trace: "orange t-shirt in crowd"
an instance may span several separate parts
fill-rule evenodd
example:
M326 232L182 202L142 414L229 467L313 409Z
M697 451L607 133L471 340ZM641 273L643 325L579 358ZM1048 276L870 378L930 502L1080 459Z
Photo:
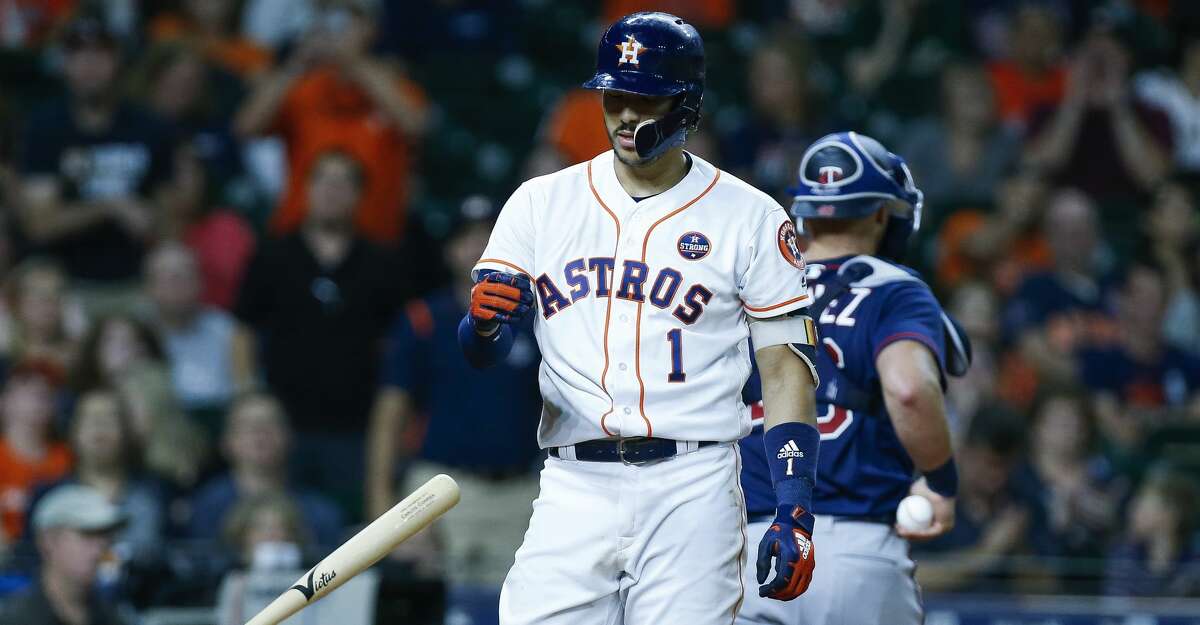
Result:
M251 78L257 76L270 67L272 60L271 52L251 40L243 37L229 37L220 39L204 39L201 44L203 52L209 60L230 72L244 78ZM188 38L191 30L186 20L182 16L166 13L154 19L148 29L152 40L158 42L171 41Z
M60 443L50 445L44 457L37 461L31 462L18 456L8 445L6 441L0 438L0 518L5 539L10 543L20 537L25 525L25 517L30 491L36 484L60 479L71 469L72 461L71 454L67 446Z
M580 89L572 90L563 96L551 114L547 128L547 141L554 146L569 164L573 164L590 160L598 154L611 149L611 143L605 125L599 91Z
M606 0L603 13L606 23L611 23L628 14L643 11L659 11L673 14L698 27L707 28L725 28L732 22L734 15L734 0Z
M988 72L993 87L1000 116L1003 120L1013 122L1024 122L1037 109L1058 104L1062 99L1065 92L1067 75L1066 69L1058 66L1039 76L1030 76L1021 71L1013 62L1006 61L989 64Z
M289 177L282 201L271 220L271 229L278 234L294 231L304 219L307 200L306 185L307 173L318 155L330 149L341 150L356 158L364 167L365 185L355 219L357 229L365 237L381 244L395 243L402 233L409 190L409 180L412 157L408 139L386 119L362 89L341 79L334 70L322 68L309 73L300 79L285 97L274 123L274 130L282 135L287 147ZM425 106L424 92L413 82L400 78L397 84L410 100Z
M962 249L969 239L988 226L988 218L980 210L959 210L945 220L938 234L938 247L940 254L936 273L940 285L947 288L954 288L967 279L978 278L986 279L1003 294L1012 293L1019 284L1022 277L1035 270L1048 268L1051 264L1050 250L1044 239L1036 235L1023 236L1014 241L1011 248L995 263L988 275L980 275L984 268L978 266Z

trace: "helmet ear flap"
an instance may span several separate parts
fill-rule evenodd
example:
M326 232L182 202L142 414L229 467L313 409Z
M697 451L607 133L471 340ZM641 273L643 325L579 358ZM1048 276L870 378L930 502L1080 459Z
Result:
M676 106L659 120L645 121L637 126L634 132L635 149L641 158L649 160L659 157L668 150L683 145L689 132L695 132L699 123L699 109L702 98L701 91L688 89L678 98Z

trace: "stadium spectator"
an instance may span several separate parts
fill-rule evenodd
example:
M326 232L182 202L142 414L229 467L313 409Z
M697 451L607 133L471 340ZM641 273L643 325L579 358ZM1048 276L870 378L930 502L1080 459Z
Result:
M223 203L238 201L249 206L257 199L246 172L239 144L231 128L232 115L244 95L243 88L234 77L211 65L196 48L182 43L156 45L148 49L132 72L130 89L138 102L174 127L178 147L173 155L176 160L173 176L173 193L166 198L172 201L165 206L161 228L169 234L177 204L202 200ZM184 156L199 160L204 174L202 197L176 197L191 192L191 180L179 180L186 173L178 161Z
M250 497L238 503L224 519L222 536L228 548L236 554L239 561L247 568L258 570L288 570L299 569L302 562L303 551L308 541L299 507L288 495L277 491L269 491Z
M128 306L130 296L136 292L136 280L146 242L154 235L161 201L170 192L171 156L171 134L166 126L150 113L125 102L118 93L120 59L115 40L101 21L82 17L68 25L64 38L67 97L32 111L25 127L20 172L22 177L21 214L24 233L34 246L59 258L78 285L89 309L104 310Z
M1133 448L1151 428L1166 420L1182 418L1200 390L1200 358L1165 344L1163 321L1167 303L1167 293L1163 275L1158 268L1145 261L1135 261L1126 268L1121 283L1113 292L1117 329L1103 341L1088 343L1078 354L1081 381L1101 399L1100 422L1106 436L1119 447Z
M986 589L995 593L997 582L1013 572L1005 558L1019 553L1026 543L1031 511L1014 493L1010 475L1019 459L1024 440L1024 425L1017 416L994 404L986 406L972 418L959 452L960 489L956 502L955 525L951 531L932 541L913 545L920 562L917 577L923 589L931 591L966 591Z
M3 358L8 363L16 363L26 359L42 360L51 363L62 371L66 371L74 361L78 348L77 339L84 323L83 312L65 295L67 278L61 266L51 259L34 257L25 260L8 275L6 306L9 316L5 320Z
M263 244L249 267L236 308L237 316L260 334L261 356L269 388L276 392L296 426L298 455L303 467L300 474L311 485L337 494L348 510L360 513L364 454L363 433L377 384L381 341L403 295L405 273L395 268L392 255L353 232L353 217L362 189L364 171L357 160L344 152L324 152L314 163L308 183L309 210L301 231Z
M202 305L200 300L201 278L197 260L189 248L180 243L164 243L150 252L146 260L145 283L152 307L151 321L163 343L172 378L175 394L182 407L187 411L222 410L237 392L250 388L255 383L254 338L228 312Z
M267 70L271 63L271 55L269 51L243 35L238 31L239 3L235 0L183 0L179 5L179 11L160 13L149 25L148 31L151 39L158 42L183 40L199 47L208 59L230 72L251 81Z
M1165 340L1175 348L1195 354L1200 354L1200 253L1200 224L1197 220L1197 206L1194 198L1182 184L1169 183L1161 186L1156 193L1154 205L1144 221L1148 251L1163 271L1168 295L1168 304L1163 327Z
M936 269L938 283L944 287L953 287L965 280L975 278L985 280L1005 296L1014 292L1025 275L1035 270L1046 269L1050 264L1050 253L1039 229L1048 190L1043 179L1030 170L1015 172L992 187L992 212L965 208L953 211L941 225L937 240Z
M308 183L323 153L335 149L347 152L362 164L362 192L353 221L361 234L378 243L394 243L402 236L410 188L413 143L422 135L426 124L425 97L417 85L401 77L394 68L367 55L376 30L372 19L377 8L371 0L322 0L310 31L298 42L289 60L263 79L239 111L234 125L240 136L279 133L286 143L289 175L286 191L270 222L276 234L290 233L302 225L309 210Z
M1031 518L1029 539L1035 552L1043 556L1077 558L1097 558L1103 556L1109 532L1117 522L1116 508L1126 491L1108 460L1098 453L1097 427L1085 394L1066 390L1046 391L1033 408L1028 454L1014 475L1015 488L1035 512Z
M915 179L920 182L927 206L937 219L950 210L965 207L977 208L989 204L994 191L1011 168L1019 153L1019 135L1011 129L999 125L995 108L995 98L983 68L975 65L950 65L941 74L941 106L938 115L928 117L914 124L906 131L900 152L906 156Z
M121 511L93 488L81 485L67 485L56 489L44 497L35 511L32 523L38 550L43 564L34 584L0 606L0 622L27 625L124 625L130 622L121 615L112 601L103 599L96 593L95 586L102 561L108 556L113 534L126 521Z
M1169 171L1172 145L1169 122L1162 112L1133 99L1129 79L1130 60L1128 51L1113 33L1098 29L1088 34L1071 62L1065 95L1056 108L1044 108L1034 114L1030 122L1024 160L1030 166L1051 176L1058 184L1080 188L1104 207L1150 191ZM1112 207L1114 225L1122 217L1125 223L1136 216L1122 204Z
M1198 494L1193 476L1163 469L1150 475L1141 486L1127 510L1126 534L1110 554L1105 579L1105 594L1120 596L1200 596L1200 554L1194 540Z
M188 533L191 538L218 539L226 517L240 502L272 493L285 493L294 500L299 509L300 521L305 533L322 546L335 546L342 531L342 515L333 503L317 493L300 489L291 484L288 475L288 464L292 433L282 406L276 398L266 393L251 393L238 398L229 409L221 444L222 451L229 466L229 471L212 479L200 487L192 497Z
M1143 101L1165 112L1170 121L1173 137L1173 161L1177 171L1194 176L1200 176L1200 128L1200 34L1193 34L1180 45L1181 55L1177 71L1166 69L1143 73L1135 78L1134 85L1137 96Z
M972 363L965 376L947 378L946 405L953 440L960 441L965 434L966 421L984 405L997 399L997 392L999 359L999 302L994 291L988 285L978 282L967 282L955 289L950 297L947 311L961 324L971 343L972 349Z
M896 139L907 121L936 108L940 72L948 61L967 52L969 45L963 25L967 20L967 6L962 3L921 0L899 0L882 2L860 2L854 10L851 29L846 33L845 44L850 49L838 71L846 76L848 97L835 104L834 109L841 119L841 125L849 124L885 142Z
M540 455L535 435L542 404L537 383L538 352L530 331L520 334L506 362L484 373L473 368L455 350L458 325L470 301L471 270L485 248L495 215L491 202L478 196L463 203L458 225L446 241L445 256L453 278L452 286L412 301L397 319L388 342L382 387L375 401L368 438L371 443L367 488L370 518L378 515L438 473L453 474L464 494L462 503L439 520L445 552L445 573L453 582L501 584L527 527L538 485L534 466ZM495 399L492 409L480 412L476 399L484 395ZM404 486L398 489L392 478L399 466L405 467ZM417 439L411 449L403 443L406 434Z
M1079 191L1067 189L1059 191L1050 199L1041 230L1051 252L1053 265L1047 270L1030 274L1021 283L1004 311L1004 333L1006 342L1014 347L1039 380L1051 384L1070 384L1076 380L1075 350L1086 343L1097 341L1112 331L1112 324L1104 309L1102 285L1096 276L1100 243L1096 213L1093 203Z
M53 439L53 429L55 414L55 392L62 382L62 373L51 364L35 361L20 364L10 371L0 399L0 416L2 428L0 442L0 519L1 523L0 546L11 543L22 535L25 525L25 514L33 486L40 482L55 480L66 474L73 464L68 446Z
M1008 57L989 64L988 71L996 97L999 116L1006 122L1023 126L1033 113L1042 108L1056 106L1062 99L1067 85L1067 71L1062 61L1063 27L1058 14L1050 6L1033 3L1022 3L1012 17L1008 40Z
M177 151L175 181L177 193L175 200L168 206L163 230L164 238L181 240L192 251L199 267L201 280L200 301L205 304L228 310L233 307L240 284L256 245L255 233L245 219L234 211L213 203L210 181L209 165L197 153L197 149L191 146L183 146Z
M148 363L163 363L164 355L160 341L148 326L132 316L123 314L103 316L95 320L82 340L79 357L72 372L72 388L80 393L96 388L117 386L123 377L141 365ZM145 430L144 424L134 422L135 430L141 433Z
M113 536L113 546L119 560L138 566L150 566L160 558L166 531L166 505L163 492L158 483L141 472L140 449L130 424L127 410L117 392L107 389L97 389L84 394L76 401L74 415L69 427L69 440L74 459L74 469L61 480L40 485L31 499L30 510L35 510L47 496L61 486L79 484L92 488L120 510L128 522Z
M821 113L821 107L808 83L808 52L793 35L780 34L766 40L752 51L746 74L746 91L751 104L744 118L720 135L720 152L722 167L754 185L759 189L777 199L783 200L786 188L793 182L802 155L810 143L825 132L828 121Z
M187 419L178 406L160 342L149 326L129 315L115 315L97 319L83 340L80 357L73 372L73 388L81 393L98 388L112 388L118 391L129 409L132 428L143 451L146 467L151 472L177 485L190 486L197 477L207 454L207 440L198 426Z
M186 490L194 487L208 461L210 437L201 423L193 422L178 405L168 369L161 361L152 361L139 364L122 376L115 387L127 405L144 452L146 468L153 474L167 481L174 487Z

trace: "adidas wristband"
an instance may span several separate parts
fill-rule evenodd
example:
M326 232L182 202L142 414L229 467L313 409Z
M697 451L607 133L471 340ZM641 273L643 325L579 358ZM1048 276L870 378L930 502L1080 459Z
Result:
M763 440L778 505L798 506L811 513L812 493L815 483L818 450L820 439L819 431L811 425L797 422L788 422L779 424L764 432Z
M476 330L476 320L468 313L460 322L458 329L457 336L460 347L468 363L477 369L481 369L493 366L506 357L514 344L514 332L507 324L500 324L499 329L489 336L480 335Z
M927 484L932 491L944 497L951 498L956 496L958 485L958 478L956 465L952 456L943 465L924 474Z

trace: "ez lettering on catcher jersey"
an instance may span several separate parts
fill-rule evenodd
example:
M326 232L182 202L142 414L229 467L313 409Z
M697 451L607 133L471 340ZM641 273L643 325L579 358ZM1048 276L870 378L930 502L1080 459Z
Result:
M810 302L792 223L782 208L768 196L691 154L688 174L670 190L638 202L629 197L616 178L611 150L592 160L524 183L505 204L476 272L488 269L530 275L537 302L534 332L543 356L539 379L544 402L538 440L542 448L564 446L598 438L652 436L688 441L735 441L749 431L749 416L739 393L750 372L747 315L765 319L805 307Z

